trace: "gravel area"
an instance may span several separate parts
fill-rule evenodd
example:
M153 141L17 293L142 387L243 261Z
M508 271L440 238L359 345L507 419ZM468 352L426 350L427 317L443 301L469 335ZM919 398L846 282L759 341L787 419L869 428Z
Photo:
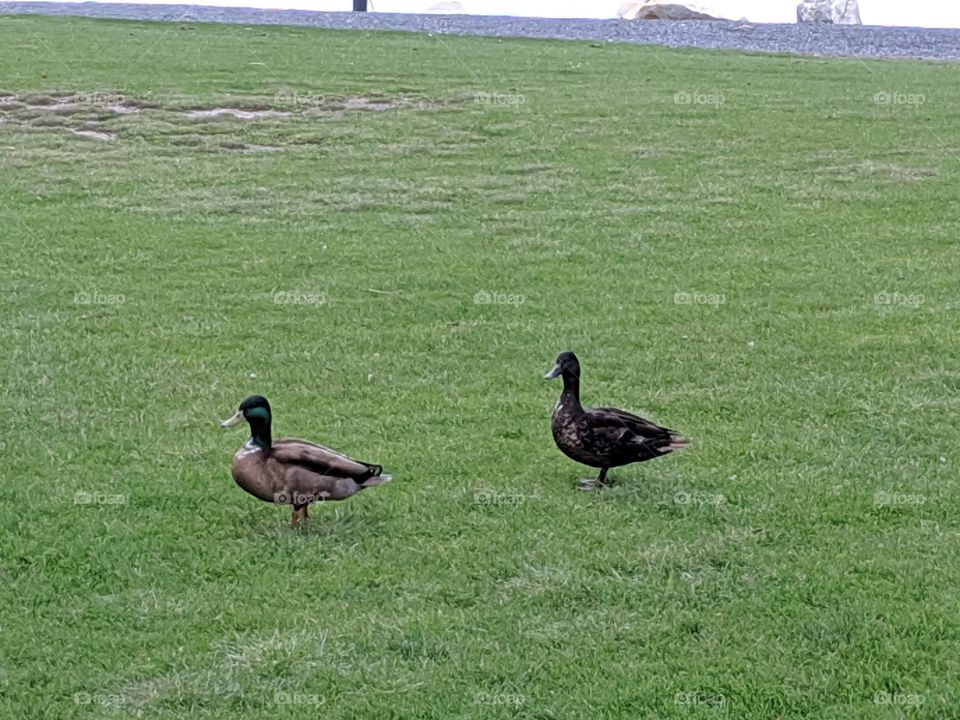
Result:
M504 36L631 43L677 47L691 47L823 56L870 58L913 58L960 61L960 30L880 27L876 26L832 26L756 24L733 21L700 21L686 22L556 19L458 15L433 15L270 10L182 5L161 5L72 3L0 2L0 14L36 14L183 22L296 25L323 28L404 31L451 35Z

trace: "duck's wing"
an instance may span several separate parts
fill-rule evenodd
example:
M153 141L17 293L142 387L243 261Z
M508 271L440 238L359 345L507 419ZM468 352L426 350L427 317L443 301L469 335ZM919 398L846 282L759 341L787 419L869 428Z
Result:
M321 476L332 478L349 478L358 483L381 474L382 466L354 460L329 448L308 441L297 439L284 439L272 442L270 454L275 461L290 466L297 466Z
M672 429L664 427L626 411L610 407L597 407L586 412L590 423L595 431L617 438L621 442L642 445L661 453L682 449L688 446L689 442Z

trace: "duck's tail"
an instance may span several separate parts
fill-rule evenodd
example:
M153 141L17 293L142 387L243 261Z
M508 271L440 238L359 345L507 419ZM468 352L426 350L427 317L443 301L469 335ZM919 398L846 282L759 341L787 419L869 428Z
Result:
M688 448L691 444L691 440L680 436L671 431L669 441L657 449L662 454L664 454L681 450Z
M392 476L388 474L383 474L383 468L380 466L373 466L372 469L374 473L371 477L358 484L361 489L386 484L392 480Z

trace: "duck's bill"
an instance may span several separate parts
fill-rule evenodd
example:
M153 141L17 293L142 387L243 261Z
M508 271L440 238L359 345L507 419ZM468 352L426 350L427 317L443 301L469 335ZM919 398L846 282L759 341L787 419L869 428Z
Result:
M557 377L561 374L562 370L559 364L558 364L543 377L546 379L553 379Z
M231 417L225 420L220 423L220 427L225 428L234 426L242 422L244 418L242 411L239 411Z

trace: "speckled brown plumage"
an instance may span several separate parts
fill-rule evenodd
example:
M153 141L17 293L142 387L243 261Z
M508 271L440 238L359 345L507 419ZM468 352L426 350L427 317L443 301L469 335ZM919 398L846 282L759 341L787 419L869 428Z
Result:
M564 387L553 413L552 424L553 437L559 449L570 458L585 465L601 469L595 485L601 487L610 468L650 460L687 447L690 443L673 431L625 411L610 407L584 408L579 397L580 365L575 353L565 352L558 356L555 367L547 374L547 378L563 377Z

